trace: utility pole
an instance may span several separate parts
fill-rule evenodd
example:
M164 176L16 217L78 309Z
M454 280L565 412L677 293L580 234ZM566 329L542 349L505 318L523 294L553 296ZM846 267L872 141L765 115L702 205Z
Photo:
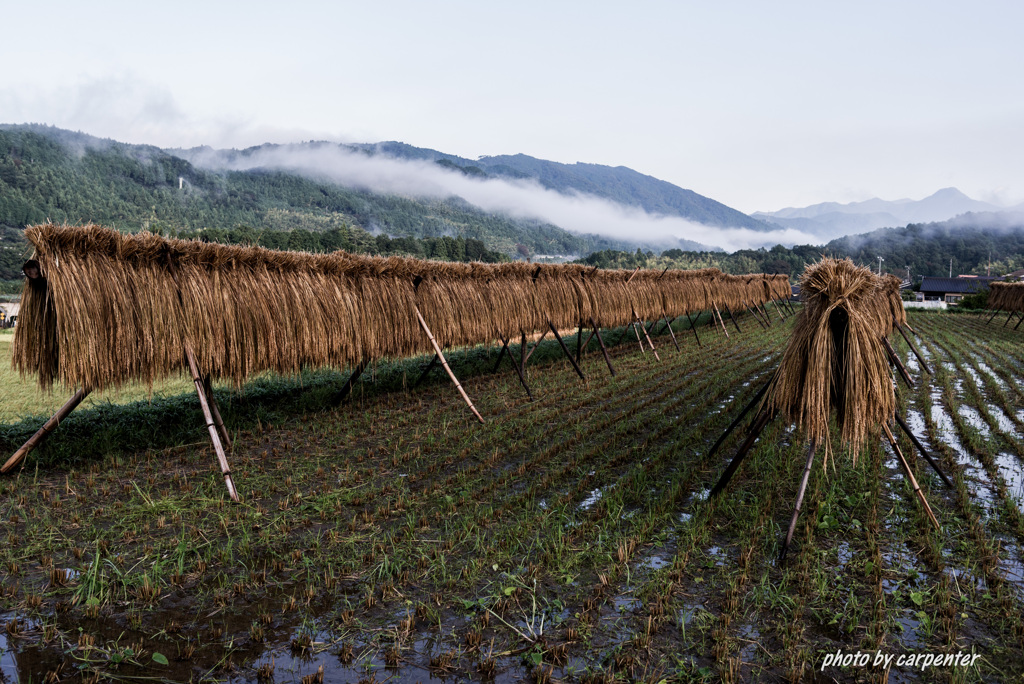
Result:
M880 278L881 272L881 265L884 260L884 258L880 256L877 257L879 263L878 268L878 274Z
M953 260L951 257L950 261L949 276L951 279L952 275L952 264Z

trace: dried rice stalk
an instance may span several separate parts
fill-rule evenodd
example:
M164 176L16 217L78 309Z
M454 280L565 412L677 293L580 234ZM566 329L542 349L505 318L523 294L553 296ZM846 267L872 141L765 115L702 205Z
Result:
M801 280L801 294L805 304L796 322L794 331L766 400L768 409L778 411L805 431L806 437L819 443L829 444L829 417L834 408L842 441L850 445L855 455L868 435L877 432L879 425L892 419L896 404L893 382L882 338L892 332L895 301L892 296L892 282L874 275L868 269L855 266L850 260L824 259L805 270Z
M1005 311L1014 311L1019 312L1024 311L1024 282L1007 283L1005 282L992 282L989 286L990 290L988 300L988 308Z
M727 276L716 269L661 271L600 270L578 265L455 264L394 257L367 257L343 253L315 255L169 239L146 233L130 235L96 226L77 227L44 225L25 230L47 282L26 284L11 362L22 374L35 373L44 389L56 382L92 391L140 380L151 383L184 370L183 347L193 349L201 373L241 384L253 374L268 370L291 376L305 367L351 367L361 362L433 352L413 313L417 305L440 344L460 346L546 329L549 321L562 330L593 318L603 327L625 326L638 317L647 321L709 309L716 304L764 303L783 282L784 276Z

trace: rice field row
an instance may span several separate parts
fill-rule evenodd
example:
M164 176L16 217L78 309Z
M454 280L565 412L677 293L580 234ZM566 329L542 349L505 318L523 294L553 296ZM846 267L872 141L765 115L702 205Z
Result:
M230 463L244 503L231 505L209 449L195 446L116 456L70 469L28 467L0 484L0 513L6 543L0 547L0 666L9 681L184 680L410 682L439 678L487 681L865 681L1005 681L1024 676L1022 599L1024 354L1020 336L966 316L910 313L917 343L935 375L925 375L902 339L896 347L918 385L898 390L902 409L955 485L948 489L902 436L899 443L944 529L934 532L888 447L875 443L854 458L836 443L827 468L814 468L789 560L777 562L807 452L802 437L780 419L771 423L723 495L708 501L708 492L744 437L738 430L712 459L707 450L775 368L792 325L774 313L770 330L745 315L742 334L702 327L702 349L687 331L678 353L667 335L656 338L661 362L627 339L611 353L617 376L610 377L599 352L586 355L582 383L563 359L530 366L529 379L536 401L529 402L512 369L460 379L488 423L477 426L451 386L443 382L377 396L357 395L349 406L238 432ZM897 656L977 655L969 666L895 665ZM833 664L836 654L893 655L889 668Z

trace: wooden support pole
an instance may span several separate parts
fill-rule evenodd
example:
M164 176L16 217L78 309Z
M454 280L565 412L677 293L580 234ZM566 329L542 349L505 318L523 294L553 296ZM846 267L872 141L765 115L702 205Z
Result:
M521 331L520 360L520 368L525 378L526 372L527 350L527 343L525 331Z
M597 338L607 365L611 375L613 378L616 374L611 362L606 348L601 336L599 328L591 316L590 322Z
M770 420L774 417L767 412L761 412L757 416L751 429L736 455L723 473L721 477L709 494L709 498L716 496L725 488L732 477L756 440Z
M0 469L0 473L7 474L20 462L51 432L88 396L89 392L79 388L57 412L12 455Z
M994 318L1000 311L999 309L996 309L990 317L986 323L986 325L990 324L991 322Z
M434 354L434 358L430 359L430 363L428 363L426 367L420 375L412 385L414 387L419 387L420 383L424 381L437 364L437 354Z
M240 501L232 480L230 468L205 393L195 357L190 347L186 344L184 351L209 434L219 463L230 498L236 502Z
M930 507L913 474L896 441L887 424L883 422L882 427L913 489L924 509L928 517L936 529L941 531L941 527Z
M204 390L206 394L214 421L224 445L228 450L232 449L232 443L221 416L218 405L214 396L211 382L209 376L205 376L203 379Z
M660 362L660 357L653 344L648 334L648 332L642 320L641 321L638 316L635 321L639 324L640 328L644 330L646 340L651 349L654 354L655 358ZM633 316L636 316L635 311ZM641 345L642 348L642 342Z
M1012 318L1015 312L1014 311L1010 311L1008 316L1002 327L1006 328L1006 326Z
M642 354L645 354L645 349L640 337L639 332L636 328L636 323L635 321L630 324L630 326L635 334L636 338L641 350Z
M355 366L345 384L334 401L334 405L338 406L344 402L351 394L356 381L368 365L368 360L362 360Z
M665 326L669 332L672 340L677 350L678 351L682 351L675 336L672 328L672 324L676 318L672 318L671 321L666 313L663 319L667 321L667 325ZM662 333L665 332L663 328Z
M947 486L953 489L954 485L942 471L937 463L910 429L904 420L898 414L894 416L897 423L915 446Z
M901 334L906 342L917 358L924 371L930 375L933 375L924 359L900 324L894 320L894 325Z
M729 307L725 306L726 310L732 321L738 333L742 332L739 327L736 319L729 308Z
M1013 330L1016 331L1020 326L1023 321L1024 323L1024 314L1020 314L1020 319L1014 327Z
M769 379L758 391L755 395L728 427L708 452L708 458L713 456L721 445L735 429L747 414L764 395L768 389L774 377L774 372Z
M512 357L511 352L509 352L509 359L521 382L530 400L534 400L532 393L526 381L521 367L516 363ZM508 347L509 341L504 338L501 338L506 348Z
M748 306L746 306L747 311L751 314L762 328L767 329L767 327L756 312Z
M509 343L506 339L499 337L503 341L503 345L499 353L497 361L491 373L497 372L498 368L499 368L505 354L507 353L513 366L515 366L515 363L511 356L511 352L509 352Z
M587 339L582 346L582 351L585 351L589 345L595 334L595 330L592 329ZM582 352L578 358L578 363L582 358Z
M722 329L725 334L728 339L729 335L721 316L720 312L716 304L714 304L714 312L717 316Z
M693 319L690 318L690 314L686 312L687 319L690 324L690 328L694 335L699 348L702 347ZM699 313L698 318L699 320Z
M756 302L755 303L755 308L759 311L766 322L770 327L772 324L771 319L769 315L764 306Z
M891 345L884 336L880 338L891 362L896 366L899 371L901 376L908 387L913 388L914 384L908 372L902 363L896 355Z
M480 423L484 423L483 419L477 410L454 374L445 359L441 349L427 325L419 309L416 305L414 309L420 325L428 337L441 363L460 394Z
M585 376L569 351L552 322L549 319L548 324L550 329L576 372L582 380L586 380Z
M576 344L576 354L575 358L578 365L581 362L582 344L582 321L578 321L578 328Z
M780 320L784 321L787 317L786 313L782 306L781 306L776 298L772 298L771 302L772 301L776 306L777 311L780 317Z
M548 332L547 330L543 330L541 336L529 351L523 361L525 372L525 365L529 360L529 359L539 346Z
M816 449L816 441L812 440L809 446L805 468L803 472L794 509L779 559L780 563L784 561L793 538L799 514L801 510L802 504L809 478Z

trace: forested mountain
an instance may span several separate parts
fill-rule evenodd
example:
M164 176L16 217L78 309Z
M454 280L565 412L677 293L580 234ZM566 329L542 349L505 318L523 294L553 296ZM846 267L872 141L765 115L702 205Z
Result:
M911 224L902 228L887 228L834 240L823 246L804 245L787 248L779 245L770 249L742 250L733 253L713 252L686 252L675 248L658 254L640 251L599 251L586 256L579 262L609 268L633 268L640 266L651 268L688 268L717 267L728 273L766 272L791 274L796 279L806 266L822 256L851 257L857 264L877 269L879 256L883 257L882 270L906 278L908 267L912 282L919 283L922 276L949 275L951 259L953 275L966 274L983 275L990 270L993 275L1001 275L1024 268L1024 215L982 213L965 215L943 223Z
M376 233L394 237L440 238L444 236L482 241L489 249L508 254L579 254L602 248L630 246L622 241L572 233L552 225L486 213L456 198L428 199L370 193L283 172L262 170L227 172L207 171L156 147L124 144L45 126L0 126L0 226L18 228L42 222L97 223L124 230L195 231L214 229L229 231L245 226L259 232L296 230L321 231L339 228L354 233L357 245L367 241L360 233ZM12 261L9 252L23 250L23 244L12 244L17 235L8 231L0 237L0 264ZM0 278L12 278L8 268Z
M382 154L397 158L433 161L449 168L457 168L471 175L537 180L543 187L567 194L584 193L608 199L629 206L641 208L650 213L681 217L704 225L726 227L739 227L762 231L771 230L775 227L697 193L622 166L615 167L584 163L566 164L538 159L524 154L488 156L473 160L397 142L380 143L349 146L371 154Z

